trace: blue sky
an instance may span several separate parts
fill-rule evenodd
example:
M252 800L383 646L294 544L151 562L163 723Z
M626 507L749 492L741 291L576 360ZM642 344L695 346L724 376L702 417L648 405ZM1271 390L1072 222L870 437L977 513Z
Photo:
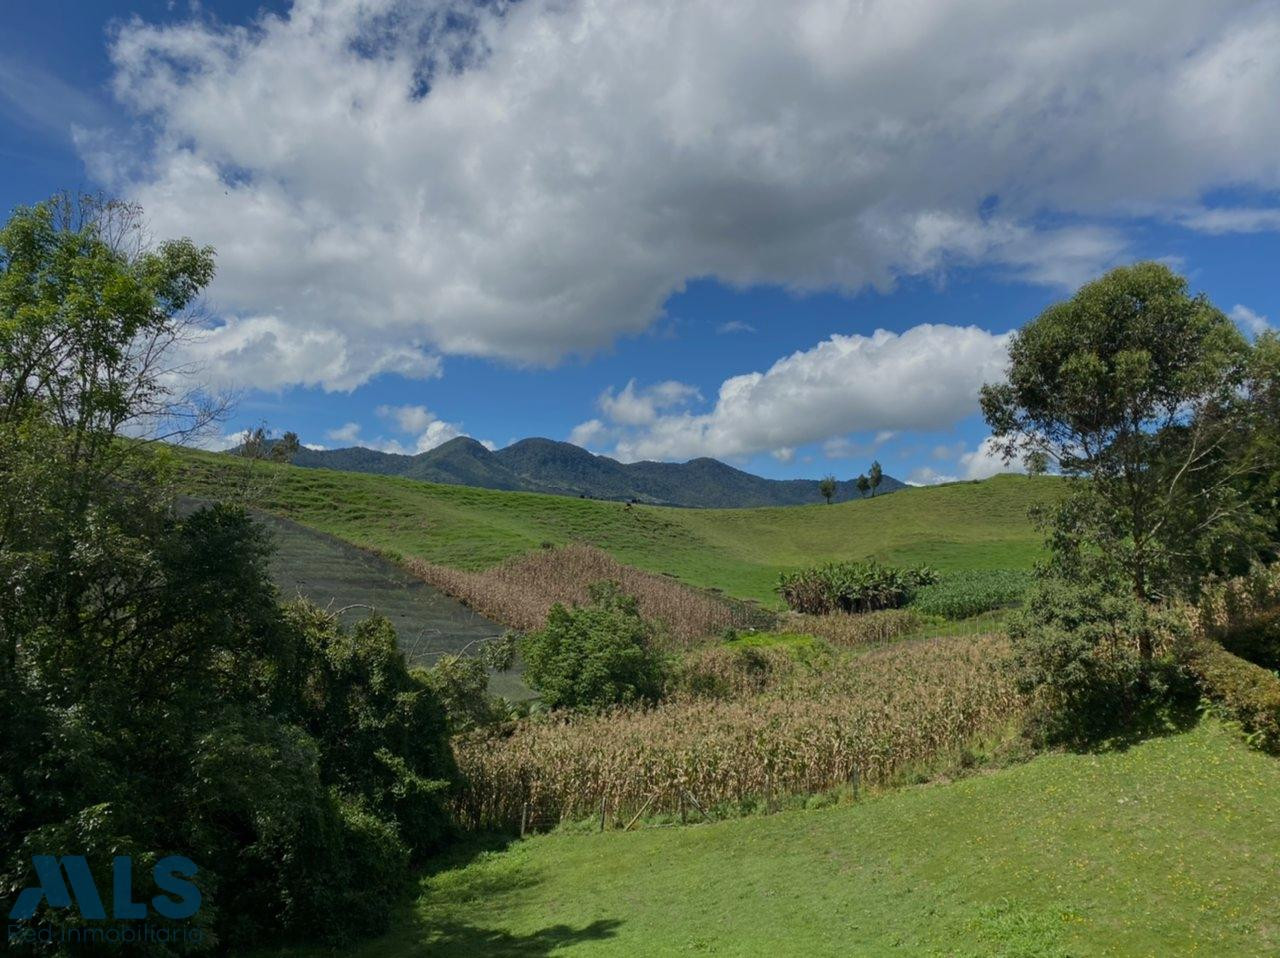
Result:
M209 340L194 350L211 383L240 397L214 445L259 422L329 447L356 442L412 452L463 432L499 446L529 435L571 438L624 459L717 456L766 476L856 475L877 457L891 475L923 482L990 474L975 388L998 374L1004 334L1107 267L1143 258L1165 258L1252 333L1280 314L1280 117L1280 8L1275 3L1174 0L1154 26L1146 2L1120 14L1101 3L1011 17L993 0L958 14L942 2L863 6L814 1L705 11L661 0L502 4L301 2L15 2L0 36L0 204L7 210L64 189L102 189L141 201L159 235L184 234L219 247L220 274L208 296ZM976 36L1002 55L981 54Z

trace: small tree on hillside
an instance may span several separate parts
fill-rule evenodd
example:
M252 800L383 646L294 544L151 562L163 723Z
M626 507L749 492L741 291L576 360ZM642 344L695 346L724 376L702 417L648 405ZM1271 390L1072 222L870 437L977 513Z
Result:
M622 593L616 583L604 582L591 586L589 604L569 609L558 603L549 611L545 628L524 637L519 647L526 666L524 678L548 707L587 710L603 709L612 705L655 701L661 693L665 660L654 647L652 626L640 616L635 599Z
M874 461L871 466L869 472L869 487L873 498L883 479L882 467L878 461Z
M821 479L819 483L819 491L828 504L831 504L837 489L837 483L834 475L828 475Z
M856 486L862 498L866 496L871 487L871 483L866 474L862 474L857 477Z

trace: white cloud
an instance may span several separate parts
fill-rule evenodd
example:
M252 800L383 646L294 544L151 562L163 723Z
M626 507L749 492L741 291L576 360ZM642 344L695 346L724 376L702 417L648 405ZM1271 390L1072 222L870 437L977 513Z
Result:
M671 380L660 382L637 390L635 379L631 379L620 393L615 394L612 389L607 390L598 398L597 405L609 420L623 426L647 425L655 421L661 411L686 404L701 397L696 387Z
M1018 459L1006 464L993 437L986 437L975 450L963 454L959 457L958 464L962 476L967 479L984 479L1002 473L1026 471Z
M192 443L195 447L208 451L223 451L234 448L240 445L249 437L250 431L246 429L228 433L219 433L195 437Z
M771 455L780 463L791 463L795 457L795 449L791 447L781 447L771 451Z
M1241 329L1255 336L1267 331L1271 328L1267 317L1259 314L1246 306L1237 303L1229 313L1231 319L1235 321Z
M572 429L568 439L570 443L586 448L598 447L601 443L606 443L616 436L616 430L612 429L599 419L592 419L579 424Z
M822 449L823 456L828 459L844 459L869 458L875 455L879 447L895 438L897 433L891 430L881 430L869 441L859 441L847 436L834 437L823 442Z
M925 324L899 334L880 330L869 336L836 334L807 350L780 359L765 371L735 376L723 382L712 410L701 414L684 411L663 414L624 432L616 443L616 455L623 459L683 459L698 456L735 457L837 439L852 433L945 428L976 412L979 386L1003 378L1007 355L1008 334L997 335L977 328Z
M380 417L393 419L402 432L413 433L420 433L438 418L424 406L420 405L390 406L385 404L377 408L376 412Z
M721 334L744 333L754 333L757 331L755 327L745 322L737 320L733 320L720 324L717 328L717 333Z
M250 385L310 384L347 391L382 371L421 377L439 374L438 355L456 353L541 363L595 350L652 324L667 297L693 277L849 292L972 263L1035 282L1072 285L1125 254L1124 211L1174 217L1216 186L1279 189L1280 6L1248 0L1090 0L1068 4L938 0L687 3L682 0L539 0L481 5L454 0L298 0L290 14L235 28L204 17L163 26L126 22L113 38L114 92L138 120L135 143L86 131L80 140L85 161L105 185L145 204L157 236L186 235L219 247L219 273L209 299L228 320L200 353L213 373Z
M379 417L392 421L401 433L417 435L412 448L408 450L397 440L375 440L372 447L394 452L422 453L460 436L466 435L460 424L443 421L423 405L403 405L399 406L381 405L375 410Z
M341 426L327 431L325 435L327 439L337 442L352 443L357 442L361 429L360 424L356 422L347 422Z
M196 340L185 346L188 358L201 369L204 380L220 386L247 385L263 389L275 389L289 385L320 386L326 390L348 392L380 373L397 373L411 378L426 379L441 375L441 359L414 346L394 343L381 344L356 337L349 330L312 328L305 324L295 325L277 316L230 317L218 326L201 332Z
M928 466L921 466L911 472L906 480L908 485L919 486L934 485L958 481L958 476L942 473Z
M376 408L377 415L392 422L399 432L413 436L411 443L381 436L371 439L362 438L362 426L356 422L349 422L325 433L327 439L400 455L413 455L428 451L455 438L467 435L461 424L441 420L425 407L420 405L407 405L399 406L383 405ZM496 446L491 440L481 440L482 444L492 451Z
M1280 231L1280 208L1202 208L1183 213L1177 217L1179 222L1190 228L1213 235L1236 233L1252 233L1272 231Z

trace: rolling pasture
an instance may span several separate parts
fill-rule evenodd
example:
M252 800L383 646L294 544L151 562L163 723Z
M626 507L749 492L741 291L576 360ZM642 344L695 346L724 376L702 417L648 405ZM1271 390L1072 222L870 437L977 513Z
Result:
M865 558L904 564L926 562L941 570L1029 568L1041 550L1041 538L1026 516L1031 506L1051 500L1061 489L1060 479L1001 476L986 481L904 490L888 496L831 505L746 509L681 509L434 484L408 479L259 463L262 508L396 560L411 558L464 570L482 570L546 544L588 543L637 568L676 577L688 584L777 608L776 581L781 571L827 560ZM186 492L215 499L240 485L245 464L231 456L182 451L177 458Z

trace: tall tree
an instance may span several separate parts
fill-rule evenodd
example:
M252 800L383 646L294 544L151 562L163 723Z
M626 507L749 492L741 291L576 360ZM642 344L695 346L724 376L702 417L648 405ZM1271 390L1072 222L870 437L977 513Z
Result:
M874 461L871 466L869 472L869 484L872 496L873 498L876 492L882 482L883 476L882 467L878 461Z
M861 474L857 477L856 486L861 496L865 497L871 488L871 484L866 474Z
M983 413L1007 459L1040 452L1053 460L1065 475L1085 478L1051 518L1055 560L1066 573L1100 562L1116 564L1140 600L1154 599L1191 586L1207 565L1225 564L1260 544L1254 513L1241 490L1240 479L1255 467L1249 456L1239 456L1243 404L1248 402L1250 348L1233 323L1202 295L1190 295L1186 280L1160 263L1148 262L1114 270L1082 288L1070 299L1051 306L1013 336L1007 382L984 386L981 397Z
M837 490L837 482L834 475L827 475L820 480L819 485L819 491L828 504L830 505Z

